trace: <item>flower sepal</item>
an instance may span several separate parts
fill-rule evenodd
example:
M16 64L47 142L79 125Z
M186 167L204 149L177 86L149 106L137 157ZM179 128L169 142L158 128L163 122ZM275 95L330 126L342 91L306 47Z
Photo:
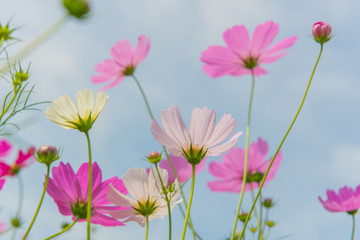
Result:
M148 198L146 202L137 201L138 205L138 207L133 207L133 209L143 216L149 216L157 209L158 205L156 204L156 200L152 201Z
M80 219L87 219L87 203L83 203L79 201L78 201L73 205L71 205L71 211L74 215Z
M208 150L207 147L205 150L203 145L199 150L198 148L194 148L192 144L190 144L190 146L188 150L182 149L182 151L183 155L186 159L191 165L195 165L199 164L204 157L205 157Z

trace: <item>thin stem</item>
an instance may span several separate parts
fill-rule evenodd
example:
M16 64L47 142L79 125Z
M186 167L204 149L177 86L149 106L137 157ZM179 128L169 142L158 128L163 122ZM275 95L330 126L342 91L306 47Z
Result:
M153 114L152 112L148 101L142 87L140 83L134 74L132 76L140 91L147 108L149 115L152 121L154 118ZM173 163L171 159L165 146L162 145L163 150L169 163L173 173L174 173L175 178L180 182L175 168ZM191 216L189 216L189 225L192 231L193 236L194 240L196 239L196 235L200 240L202 239L195 231L192 222ZM181 186L180 184L180 191L183 201L186 209L187 207L187 202Z
M76 217L72 224L71 224L65 228L61 231L43 240L48 240L60 235L68 230L74 226L77 221L78 221L79 217Z
M170 200L167 195L167 191L166 194L164 192L165 199L167 203L168 210L169 222L169 240L171 240L172 225L171 216ZM162 188L160 189L165 190L166 188L166 187L163 182L158 168L157 164L155 164L156 170L159 177L161 184L161 185Z
M352 240L354 240L355 234L355 212L354 214L350 214L352 215L353 223L352 236Z
M92 162L91 147L89 135L87 130L86 132L84 132L86 136L88 145L89 164L89 175L88 188L88 192L87 211L87 240L90 240L90 232L91 222L90 224L92 205L91 206L92 194Z
M145 240L149 239L148 238L149 226L149 218L147 214L146 219L146 229Z
M34 39L24 47L24 48L14 55L10 61L9 65L13 65L15 62L21 59L27 55L32 51L34 50L47 40L59 30L66 22L69 18L70 16L71 15L67 14L58 19L43 32L41 33ZM0 72L4 71L7 67L7 65L5 66L1 66L0 68Z
M0 116L0 121L1 121L3 117L6 113L10 107L13 103L17 95L17 93L15 90L12 98L9 103L6 107L5 110L4 108Z
M259 216L257 212L257 210L258 209L254 208L254 212L257 223L259 224ZM251 198L253 202L255 199L255 197L253 189L251 189Z
M20 213L22 210L24 195L24 191L23 182L21 177L20 174L17 174L17 176L19 187L19 193L18 206L16 214L16 218L18 218L20 214Z
M186 213L183 229L181 240L183 240L185 239L186 231L188 223L188 219L190 214L190 212L193 196L195 184L195 164L192 164L192 180L190 196L189 197L189 201Z
M251 114L253 98L255 86L255 75L253 69L252 70L252 81L250 98L249 102L248 113L247 125L246 130L246 149L245 154L244 165L243 178L241 191L239 200L235 216L233 228L231 236L231 240L235 239L236 230L238 219L239 214L241 207L244 194L247 177L248 154L249 150L250 134L250 126Z
M260 208L259 213L260 211L259 226L259 231L258 240L263 240L262 221L263 223L263 213L262 209L263 211L262 199L262 195L260 192Z
M50 166L46 165L47 167L47 173L46 177L42 194L36 211L32 220L23 238L23 240L25 240L29 233L36 219L42 204L46 191L49 179L50 170Z
M255 200L252 205L250 212L245 221L244 225L240 238L241 240L241 237L244 233L249 220L252 212L255 206L256 202L259 197L261 191L266 180L266 178L275 159L283 144L294 124L301 110L307 95L309 89L316 69L323 51L323 45L321 45L321 49L313 70L310 79L300 105L298 110L294 118L285 134L270 163L264 175L261 183L258 190Z

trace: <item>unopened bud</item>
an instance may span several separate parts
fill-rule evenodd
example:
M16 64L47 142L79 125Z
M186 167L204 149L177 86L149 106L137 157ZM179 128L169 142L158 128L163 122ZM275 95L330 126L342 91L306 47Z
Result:
M9 22L4 26L3 27L0 23L0 45L1 47L1 43L5 41L13 39L11 36L11 33L16 29L9 29Z
M161 158L161 154L160 154L156 151L152 151L147 158L150 163L155 164L156 164L160 162L162 157Z
M37 161L41 163L43 163L49 166L50 166L50 164L60 158L59 155L57 148L56 148L53 146L45 145L41 145L37 152Z
M13 217L15 218L11 219L11 224L14 228L18 228L21 227L21 223L22 224L19 218L17 217Z
M315 23L312 28L312 31L315 41L321 44L322 44L330 40L332 36L331 33L332 29L330 25L324 22L320 22L322 21Z
M63 4L64 6L67 10L69 14L77 18L82 19L80 18L85 18L88 13L89 13L90 9L89 4L87 0L63 0Z
M267 208L269 208L273 207L273 203L271 198L265 198L263 202L263 206Z
M241 222L245 222L248 215L248 212L243 212L239 214L239 219Z
M257 227L252 227L251 226L250 231L253 233L257 232Z
M274 221L273 221L270 220L266 222L266 225L271 228L275 226L276 225Z

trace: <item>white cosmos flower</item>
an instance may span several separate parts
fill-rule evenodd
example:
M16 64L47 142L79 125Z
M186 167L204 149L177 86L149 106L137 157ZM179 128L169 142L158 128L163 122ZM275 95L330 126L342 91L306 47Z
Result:
M144 227L146 223L146 214L149 218L149 221L155 218L162 218L168 214L167 203L161 189L161 183L155 168L150 168L149 174L144 168L131 168L123 175L123 182L130 196L125 195L117 190L110 184L106 194L107 199L114 204L125 208L118 210L109 211L110 215L115 218L120 219L124 222L134 221ZM171 209L182 200L177 200L180 194L178 181L175 184L175 192L169 193L167 197L171 199L170 204ZM164 185L167 186L168 180L168 174L167 170L159 168L159 172Z
M232 118L231 114L224 114L216 126L216 113L206 107L202 108L195 108L192 113L189 131L188 129L187 129L179 112L179 107L170 106L169 109L165 110L161 113L161 121L164 128L163 131L155 119L154 118L151 124L151 130L152 134L157 141L168 149L171 154L178 156L190 155L191 146L195 155L199 152L209 156L217 156L233 147L236 143L242 132L238 132L226 142L221 144L225 140L231 135L235 128L236 124L236 120Z
M71 98L68 95L62 96L57 99L53 100L52 105L46 108L45 114L48 119L53 122L59 124L62 128L69 129L77 129L80 131L84 132L89 130L96 119L105 106L109 98L106 94L102 92L98 92L95 103L92 91L90 89L84 90L77 92L77 108Z

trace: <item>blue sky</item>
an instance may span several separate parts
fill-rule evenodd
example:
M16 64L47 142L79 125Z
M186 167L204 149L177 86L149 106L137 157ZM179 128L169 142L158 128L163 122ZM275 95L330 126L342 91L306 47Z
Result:
M337 239L349 239L351 232L351 218L346 214L335 214L325 211L317 199L320 194L323 198L327 188L336 190L345 185L354 187L360 184L360 116L358 108L360 83L357 74L359 49L356 44L360 36L358 29L360 4L351 0L339 1L269 1L202 0L196 1L136 0L132 1L92 1L92 16L85 21L70 20L57 34L24 60L25 64L31 62L31 82L37 86L33 101L51 100L66 94L74 98L77 91L84 88L99 89L88 80L95 72L94 67L97 63L110 56L110 49L116 41L127 39L135 46L139 34L150 36L151 46L147 59L136 69L136 74L146 93L156 118L171 105L178 105L187 125L193 108L206 106L216 111L218 119L225 113L231 113L238 121L236 129L245 131L251 76L211 79L201 71L200 53L211 45L223 45L222 34L226 29L238 24L245 24L251 33L257 24L272 20L280 24L280 31L275 41L294 35L299 36L296 44L288 50L289 54L273 64L264 66L270 73L257 79L252 119L251 142L261 136L270 143L269 157L275 151L295 113L305 89L319 50L319 45L312 40L311 33L312 24L321 20L329 23L333 26L334 37L326 46L303 110L283 147L283 160L277 175L264 190L264 195L273 197L277 204L270 214L277 225L272 231L271 240L288 235L288 239L298 240ZM150 120L141 96L132 79L128 78L107 93L111 98L91 131L94 158L102 168L104 177L121 176L130 168L149 166L142 158L153 150L161 150L160 145L153 139L149 130ZM63 148L62 162L70 162L76 170L87 159L86 138L75 130L64 130L50 121L41 112L26 114L16 120L23 128L10 139L20 146L50 144ZM230 233L239 194L211 193L206 184L213 177L204 170L197 179L192 215L198 232L206 239L222 239ZM14 53L65 13L59 1L31 0L1 0L0 21L3 25L11 18L11 26L23 26L14 34L24 41L11 48L10 53ZM35 164L22 173L26 188L23 218L28 224L40 197L46 167ZM31 239L41 239L57 232L61 223L69 218L60 215L52 199L46 195L43 207L31 234ZM97 227L93 239L142 239L146 230L130 222L127 227L111 228ZM7 219L14 214L17 197L17 182L10 179L0 193L2 206L1 219ZM150 226L150 239L167 239L167 220L154 220ZM73 230L58 239L85 239L85 224L78 224ZM174 209L174 240L180 235L183 221L178 209ZM246 136L241 136L237 145L244 148ZM250 208L250 196L246 195L244 209ZM220 161L221 157L209 157L207 161Z

